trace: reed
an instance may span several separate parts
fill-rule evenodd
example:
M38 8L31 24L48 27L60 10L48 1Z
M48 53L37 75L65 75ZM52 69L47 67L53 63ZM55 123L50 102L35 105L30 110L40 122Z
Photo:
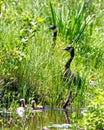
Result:
M57 10L53 8L52 2L51 4L50 2L51 17L52 15L51 19L51 23L58 26L59 32L60 34L70 40L70 42L77 43L77 42L82 40L85 37L90 35L92 31L93 27L93 21L94 15L89 12L89 7L86 5L89 3L85 2L77 3L76 1L74 2L66 2L59 6L62 6L57 9ZM89 29L90 31L90 32L88 31Z

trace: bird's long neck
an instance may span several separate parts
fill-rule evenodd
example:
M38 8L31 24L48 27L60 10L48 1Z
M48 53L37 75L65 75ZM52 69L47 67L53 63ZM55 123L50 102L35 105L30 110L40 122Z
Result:
M56 44L57 32L57 31L56 29L53 33L53 38L54 46Z
M31 106L34 110L36 107L36 103L34 99L31 104Z
M34 103L32 103L32 108L35 109Z
M57 36L57 31L53 33L53 41L55 41Z
M20 104L21 107L25 107L25 102L23 100Z
M70 69L70 65L73 59L73 57L71 57L65 65L65 66L66 71L69 67Z
M31 106L33 109L35 108L33 103Z

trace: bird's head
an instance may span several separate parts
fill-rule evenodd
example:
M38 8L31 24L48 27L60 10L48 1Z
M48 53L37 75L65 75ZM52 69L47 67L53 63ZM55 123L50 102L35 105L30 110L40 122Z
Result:
M73 56L74 58L74 48L72 46L68 46L68 47L62 49L67 51L70 52L72 58Z
M31 106L33 109L36 108L36 101L34 100L31 101Z
M20 102L20 106L25 107L25 99L20 99L19 102Z
M48 28L54 32L57 32L57 27L52 25Z

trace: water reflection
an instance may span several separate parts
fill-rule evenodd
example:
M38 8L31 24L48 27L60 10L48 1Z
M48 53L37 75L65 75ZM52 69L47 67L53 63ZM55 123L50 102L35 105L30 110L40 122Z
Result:
M63 129L69 129L71 127L70 123L69 114L68 116L68 111L63 109L55 108L47 108L45 109L41 110L43 111L35 111L32 113L25 113L27 114L23 117L17 117L17 115L15 115L14 119L12 116L12 121L10 126L9 127L14 130L14 129L17 130L19 129L20 130L26 129L31 130L57 130L65 128Z

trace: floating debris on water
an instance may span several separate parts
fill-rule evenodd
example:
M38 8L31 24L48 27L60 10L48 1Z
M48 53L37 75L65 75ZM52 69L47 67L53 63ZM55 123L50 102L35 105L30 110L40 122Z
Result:
M50 126L48 127L51 128L64 128L69 129L67 128L72 128L72 126L73 125L69 124L63 123L65 124L53 124Z

